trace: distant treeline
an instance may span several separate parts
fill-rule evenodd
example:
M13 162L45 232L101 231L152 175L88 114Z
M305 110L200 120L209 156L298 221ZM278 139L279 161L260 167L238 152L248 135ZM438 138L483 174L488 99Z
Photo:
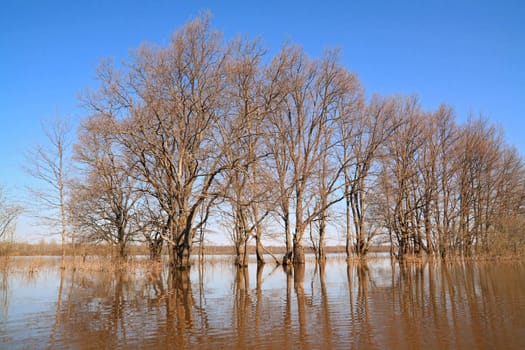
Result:
M432 111L423 110L417 97L365 95L357 76L340 64L336 50L326 51L322 58L311 58L298 46L286 45L271 58L258 41L241 38L226 42L211 27L206 14L190 22L174 34L168 46L142 45L123 65L104 60L97 72L99 87L81 96L89 115L81 121L74 147L75 176L57 182L67 188L57 192L67 205L61 207L63 232L75 232L74 241L82 244L106 242L124 256L136 249L130 242L143 241L153 259L166 250L173 267L188 267L194 245L204 241L210 224L222 227L231 240L238 265L247 265L247 254L254 245L259 264L264 262L264 237L281 238L284 242L282 264L303 264L306 247L311 247L320 261L326 257L325 236L331 226L343 231L346 238L345 253L364 258L373 244L388 244L391 254L401 259L408 255L467 256L478 254L520 254L525 242L525 179L523 161L515 148L506 144L501 131L485 119L469 117L464 125L457 124L453 108L443 105ZM61 133L49 133L51 140Z

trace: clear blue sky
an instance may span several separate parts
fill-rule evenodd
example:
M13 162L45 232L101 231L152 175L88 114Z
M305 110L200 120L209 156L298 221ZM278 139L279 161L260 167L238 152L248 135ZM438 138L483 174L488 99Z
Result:
M343 64L358 74L368 93L397 94L418 94L424 107L433 109L442 101L455 107L460 121L470 112L476 115L482 113L505 130L507 141L525 153L525 1L485 0L341 1L202 1L141 1L3 0L0 5L0 181L15 196L28 180L20 169L23 159L22 152L43 139L40 120L54 117L55 111L79 119L85 114L78 106L77 96L86 87L95 85L95 70L101 58L112 57L118 61L126 59L129 51L145 41L161 45L169 43L171 33L204 10L210 10L213 16L212 23L227 39L239 34L260 37L268 48L276 51L285 40L302 45L310 55L319 56L325 48L341 47Z

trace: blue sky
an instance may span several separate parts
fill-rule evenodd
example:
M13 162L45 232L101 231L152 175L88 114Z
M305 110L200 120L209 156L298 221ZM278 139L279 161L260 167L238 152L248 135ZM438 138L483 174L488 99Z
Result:
M272 51L278 50L284 41L302 45L307 53L319 57L326 48L340 47L343 65L358 74L368 93L395 94L418 94L424 107L434 108L443 101L456 109L460 122L470 113L477 115L481 113L505 130L507 140L525 154L525 15L525 1L450 0L370 1L183 1L116 1L3 0L0 6L0 184L10 189L11 195L17 196L29 180L20 169L24 151L37 142L42 142L41 120L53 118L56 112L79 120L85 113L78 105L77 95L88 86L95 87L95 69L102 58L111 57L118 61L127 59L129 51L145 42L163 45L168 43L171 33L204 10L210 10L213 16L212 23L228 39L240 34L257 37Z

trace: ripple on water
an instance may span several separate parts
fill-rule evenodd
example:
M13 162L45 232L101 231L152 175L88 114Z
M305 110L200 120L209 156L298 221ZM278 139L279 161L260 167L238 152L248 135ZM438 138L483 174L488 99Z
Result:
M210 262L202 269L192 268L188 283L179 283L180 288L169 288L166 272L156 273L141 272L57 273L55 265L46 263L43 257L40 270L30 278L19 272L10 274L3 285L0 337L0 348L47 348L58 349L81 348L198 348L209 349L280 348L284 349L307 348L339 349L452 348L525 348L525 318L525 270L523 265L487 264L473 265L447 265L430 263L405 266L391 265L389 260L374 259L367 264L346 262L342 259L329 259L323 270L310 262L302 269L286 270L268 265L258 272L255 263L243 270L237 270L228 259Z

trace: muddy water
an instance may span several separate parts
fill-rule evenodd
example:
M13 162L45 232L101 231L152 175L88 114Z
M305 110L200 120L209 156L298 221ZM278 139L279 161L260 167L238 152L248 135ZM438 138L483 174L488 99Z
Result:
M195 264L189 273L170 274L167 270L152 270L138 266L127 272L112 272L105 268L60 270L57 259L48 258L14 259L0 271L0 349L131 349L138 348L157 349L202 348L353 349L525 349L525 264L515 262L461 263L448 264L430 263L401 266L386 259L373 259L366 264L348 263L343 259L331 256L323 268L310 261L302 268L287 270L269 264L259 270L254 263L246 269L236 269L229 258L211 257L202 265Z

